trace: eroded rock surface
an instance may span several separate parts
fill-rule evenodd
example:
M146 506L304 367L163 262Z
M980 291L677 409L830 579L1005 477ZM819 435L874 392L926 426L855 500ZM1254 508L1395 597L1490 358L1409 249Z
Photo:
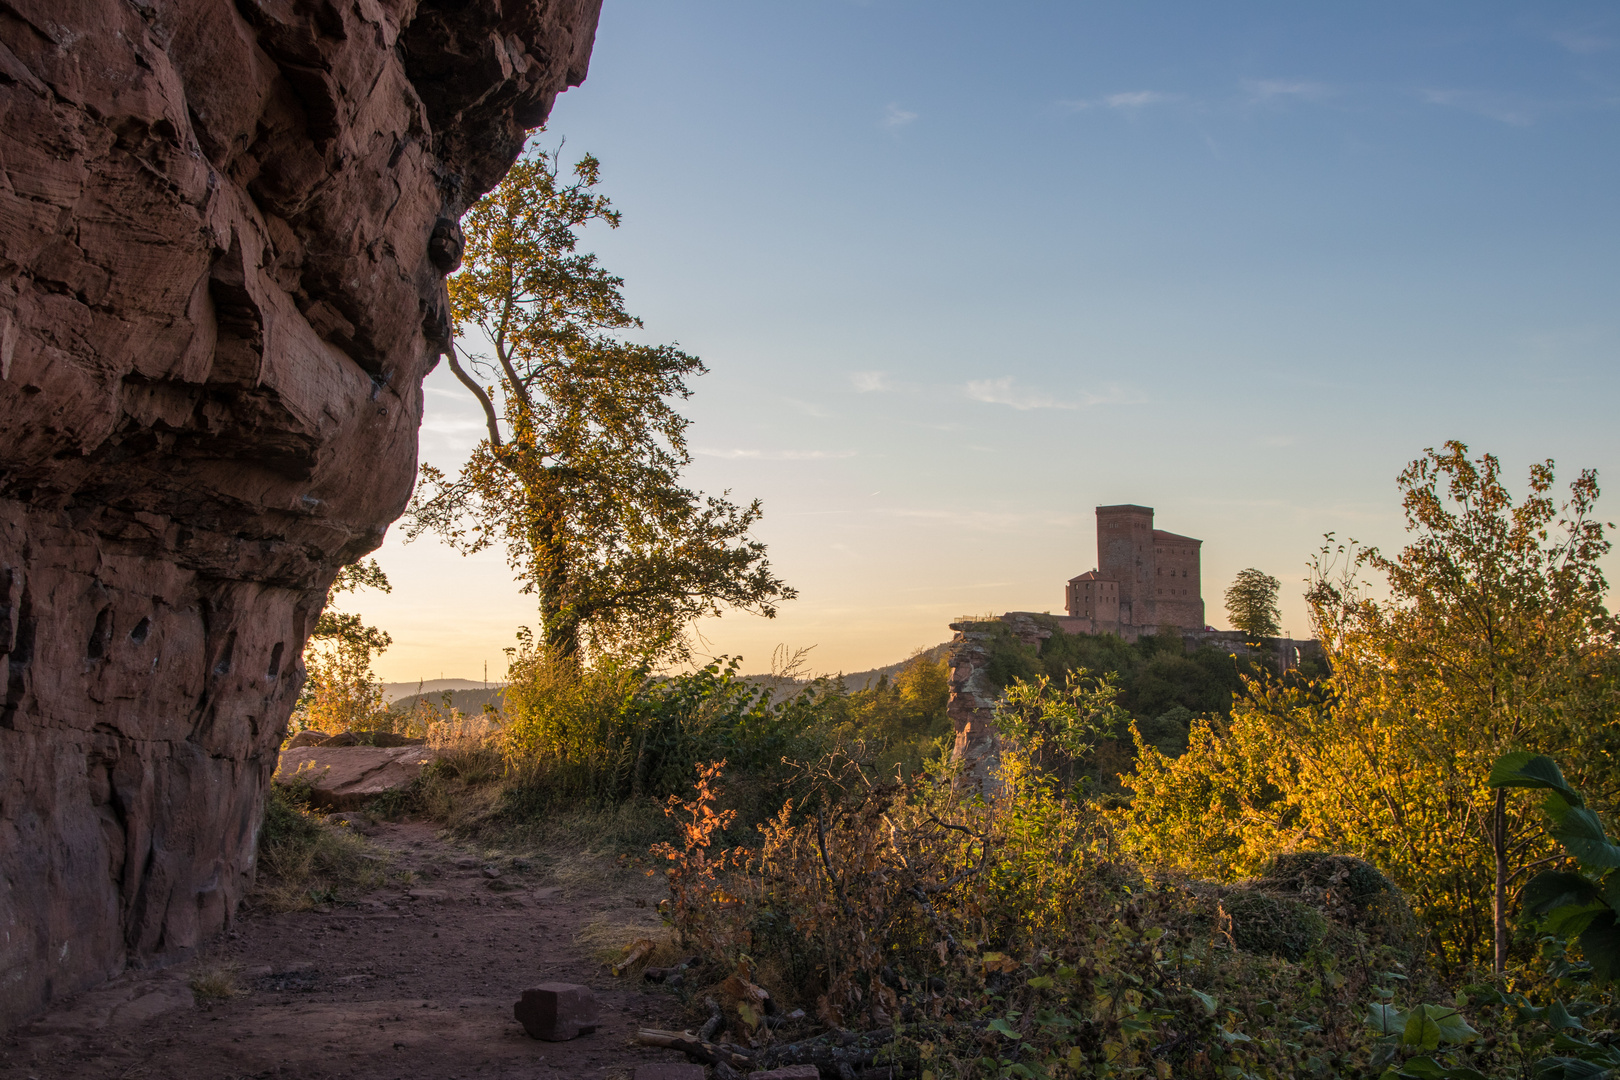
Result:
M183 955L227 921L247 884L264 791L302 675L298 657L336 567L375 547L407 500L414 472L421 389L449 325L442 279L460 256L459 214L501 176L559 91L584 79L600 0L7 0L0 4L0 1027L137 962Z
M342 811L357 810L383 795L406 791L437 754L423 746L379 747L352 746L291 748L281 751L274 780L280 784L308 784L311 805L317 808Z

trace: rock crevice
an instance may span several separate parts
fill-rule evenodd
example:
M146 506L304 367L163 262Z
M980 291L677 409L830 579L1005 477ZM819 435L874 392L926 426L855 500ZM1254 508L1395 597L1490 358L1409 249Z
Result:
M4 0L0 20L0 1027L126 967L182 955L224 925L247 887L265 786L303 674L298 658L336 568L375 547L410 497L423 380L449 329L443 278L459 255L459 214L502 175L561 90L585 78L599 0Z

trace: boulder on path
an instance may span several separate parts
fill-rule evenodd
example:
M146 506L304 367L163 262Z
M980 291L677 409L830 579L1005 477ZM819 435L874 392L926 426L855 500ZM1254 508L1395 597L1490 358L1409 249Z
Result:
M311 789L311 805L319 809L342 810L358 809L385 793L404 790L419 777L423 768L437 756L425 747L306 746L282 751L273 780L279 784L308 783Z
M520 1000L514 1004L514 1015L531 1037L551 1041L565 1041L594 1031L599 1021L599 1008L593 992L587 986L564 983L543 983L523 991Z

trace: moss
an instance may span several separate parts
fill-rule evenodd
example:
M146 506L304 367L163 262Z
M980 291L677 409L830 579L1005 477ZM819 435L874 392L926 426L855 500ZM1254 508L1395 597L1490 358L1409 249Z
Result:
M1222 908L1231 921L1232 940L1237 947L1251 953L1276 956L1297 962L1323 941L1328 929L1327 920L1313 907L1298 900L1254 890L1238 890L1223 897Z

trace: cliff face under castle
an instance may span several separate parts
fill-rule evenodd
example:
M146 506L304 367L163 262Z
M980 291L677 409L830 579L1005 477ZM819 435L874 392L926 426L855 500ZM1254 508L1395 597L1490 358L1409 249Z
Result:
M183 954L223 926L249 883L264 790L301 680L300 651L337 568L374 548L410 496L423 380L449 330L443 277L459 260L461 211L497 182L559 91L584 79L601 0L6 0L0 7L0 1027L134 962Z

